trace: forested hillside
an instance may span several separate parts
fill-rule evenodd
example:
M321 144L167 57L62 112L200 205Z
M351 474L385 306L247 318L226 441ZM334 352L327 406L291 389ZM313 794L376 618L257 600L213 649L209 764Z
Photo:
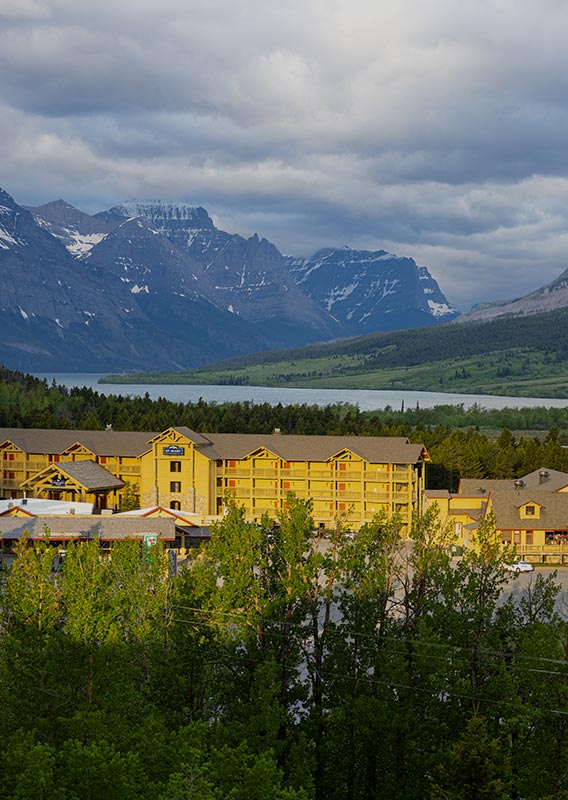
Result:
M543 314L506 317L487 322L451 323L422 329L375 334L287 351L263 353L223 362L188 372L115 375L108 379L114 383L174 383L255 385L381 389L402 389L541 397L568 397L568 309Z

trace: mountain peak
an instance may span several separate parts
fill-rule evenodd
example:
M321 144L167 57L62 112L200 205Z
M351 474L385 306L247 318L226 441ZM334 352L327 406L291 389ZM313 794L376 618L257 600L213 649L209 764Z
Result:
M142 217L149 220L155 225L188 222L196 229L206 229L210 230L215 227L211 218L203 207L196 207L186 203L157 200L145 200L131 199L102 213L111 215L115 218L123 218Z

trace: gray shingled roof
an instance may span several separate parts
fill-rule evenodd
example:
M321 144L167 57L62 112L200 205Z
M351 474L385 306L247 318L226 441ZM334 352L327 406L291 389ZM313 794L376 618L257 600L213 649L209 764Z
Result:
M192 441L199 447L199 451L212 460L225 459L241 459L260 447L264 447L287 461L324 461L347 448L371 463L413 464L421 461L424 449L422 444L410 444L405 437L312 436L261 434L198 434L185 426L174 429ZM0 428L0 444L9 440L28 453L62 453L78 441L97 456L110 456L137 457L149 449L149 441L160 434L147 432L81 431L5 428Z
M149 440L158 434L146 432L125 432L109 430L101 431L94 431L39 429L0 428L0 444L9 441L27 453L61 453L78 442L84 445L89 451L98 456L106 456L137 457L149 449L148 444Z
M110 489L118 489L124 486L125 482L115 476L101 465L89 460L83 461L59 462L53 465L62 473L67 475L80 483L88 489L92 491Z
M525 488L530 488L550 492L556 492L568 486L568 473L546 468L540 468L517 479L513 478L505 479L485 479L481 478L461 479L458 493L472 497L488 493L494 490L503 490L516 491L515 480L523 480ZM545 472L547 476L541 476L540 472Z
M526 488L532 488L550 492L556 492L568 485L568 474L563 472L546 468L541 468L525 475L520 478L524 481ZM546 475L540 476L541 472L546 473Z
M414 464L421 460L424 449L421 444L410 444L405 437L313 436L299 435L249 434L216 434L206 434L212 445L200 447L200 452L212 460L225 459L242 459L258 448L265 448L286 461L325 461L343 450L348 449L371 463L385 463Z
M491 490L515 490L514 482L515 478L505 479L464 478L461 478L459 485L458 493L470 497L487 496Z
M0 517L0 535L6 539L20 539L27 532L32 539L43 539L46 524L53 539L72 539L91 540L97 535L100 539L109 540L135 538L143 538L146 534L159 535L161 539L170 541L175 539L175 520L171 518L129 518L113 516L69 516L42 518Z
M496 490L491 492L491 503L496 523L496 527L501 530L532 530L536 529L555 530L568 530L568 494L528 489L523 489L514 492ZM520 518L520 507L527 503L540 504L540 517Z

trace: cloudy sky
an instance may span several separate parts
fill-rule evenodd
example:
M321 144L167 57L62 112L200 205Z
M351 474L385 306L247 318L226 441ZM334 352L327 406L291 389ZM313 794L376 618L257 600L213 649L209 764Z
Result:
M90 214L130 198L179 200L206 207L220 227L232 232L264 235L286 253L308 255L321 246L386 249L428 266L450 301L465 311L475 302L521 296L558 276L568 265L568 4L562 0L475 0L466 4L449 0L71 0L0 0L0 184L21 204L35 205L61 197Z

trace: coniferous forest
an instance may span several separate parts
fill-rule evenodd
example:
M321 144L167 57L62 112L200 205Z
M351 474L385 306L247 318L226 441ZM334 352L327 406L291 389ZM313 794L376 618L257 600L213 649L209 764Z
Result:
M138 542L124 541L105 558L95 542L70 545L62 571L52 573L54 549L46 542L20 543L18 557L1 584L0 713L0 795L7 800L186 800L324 800L480 798L564 798L568 796L568 675L566 622L554 612L556 585L541 575L515 601L502 593L507 579L502 552L485 526L479 531L477 552L467 552L457 564L448 557L449 535L427 514L412 529L412 548L399 538L397 522L377 518L353 539L341 521L323 538L313 536L309 502L291 496L277 523L247 524L237 505L214 530L210 543L195 552L191 565L170 576L167 555L157 547L144 551Z
M540 467L568 471L568 449L563 447L568 435L568 408L531 408L488 410L477 406L467 410L462 406L440 406L428 409L414 408L361 411L355 406L340 404L323 407L315 405L275 405L241 402L217 404L200 400L195 403L177 403L162 399L108 395L84 387L70 389L48 383L35 377L0 367L0 427L103 429L110 423L115 430L139 430L157 433L171 426L185 426L200 432L254 433L271 432L277 427L284 434L329 435L408 436L411 440L425 444L432 460L428 468L428 488L457 488L460 477L499 478L517 477ZM491 428L493 436L484 432Z

